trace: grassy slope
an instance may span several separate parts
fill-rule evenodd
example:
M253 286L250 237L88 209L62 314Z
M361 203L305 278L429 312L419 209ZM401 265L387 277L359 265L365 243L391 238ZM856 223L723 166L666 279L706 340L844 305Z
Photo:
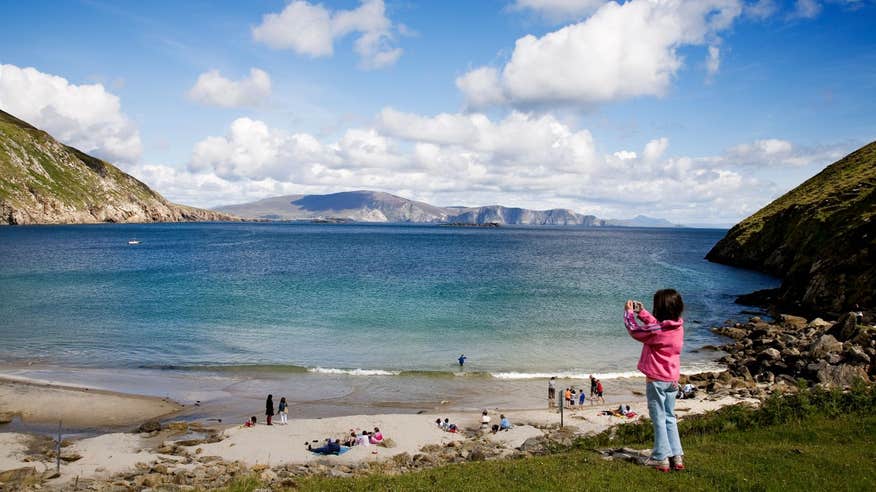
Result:
M164 200L144 184L123 172L111 164L88 155L74 148L57 144L50 135L0 110L0 139L19 155L23 154L37 161L47 175L32 172L12 164L11 157L5 152L0 152L0 199L5 198L17 202L29 196L28 188L42 195L55 197L63 202L77 207L81 207L130 194L142 200ZM108 189L101 185L101 177L117 182L118 188Z
M741 243L745 243L753 233L760 231L765 220L792 207L802 207L820 204L824 201L834 198L836 202L825 204L819 208L813 218L822 221L828 220L832 215L852 206L862 199L863 195L852 191L861 186L871 189L876 185L876 142L872 142L832 164L819 173L766 206L737 225L741 230L737 240ZM868 210L862 218L872 217L876 211Z
M398 476L376 475L351 479L309 478L298 483L299 490L457 490L461 491L554 490L685 490L876 490L876 389L859 388L850 393L812 391L782 399L769 399L759 410L731 406L702 417L686 419L681 428L688 472L665 474L629 463L604 461L590 449L609 445L609 433L581 440L574 450L541 457L451 465ZM623 425L615 431L610 446L650 447L650 426L645 423ZM229 487L228 492L251 491L261 486L257 480L245 477Z

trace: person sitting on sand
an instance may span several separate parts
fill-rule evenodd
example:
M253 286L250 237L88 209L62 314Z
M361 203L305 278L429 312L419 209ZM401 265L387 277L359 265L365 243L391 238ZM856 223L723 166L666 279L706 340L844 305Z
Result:
M255 426L257 422L257 416L253 416L242 425L245 427L253 427Z
M356 445L366 446L366 447L370 445L370 437L368 432L366 431L362 431L361 434L356 435Z
M500 430L502 430L506 431L512 428L513 426L504 414L500 415Z
M382 443L384 438L378 427L374 427L374 432L370 435L369 439L371 444L375 444L376 445Z
M435 422L437 427L441 428L442 430L446 430L445 424L443 423L442 422L440 418L437 418ZM446 423L446 418L445 421Z
M344 442L344 446L351 447L355 446L357 437L355 431L351 429L350 435L348 436Z
M341 449L340 444L338 440L334 440L329 438L330 439L326 439L326 443L324 446L317 448L311 448L310 444L308 444L308 450L315 453L325 455L336 455L340 454Z
M482 411L481 424L481 430L485 430L489 429L489 426L491 419L489 415L487 410Z
M453 425L449 422L449 418L445 418L442 424L441 425L443 430L448 431L449 431L451 425Z

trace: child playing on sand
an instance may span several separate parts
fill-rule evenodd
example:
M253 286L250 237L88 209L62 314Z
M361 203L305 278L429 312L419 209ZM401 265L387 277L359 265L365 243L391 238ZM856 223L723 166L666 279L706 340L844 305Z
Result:
M650 458L643 464L654 467L659 471L668 472L670 468L679 471L684 469L682 448L677 427L677 419L675 415L675 404L680 368L680 355L683 345L684 332L682 314L684 307L681 295L673 289L665 289L655 292L653 299L654 314L649 313L640 303L628 300L625 305L624 322L629 335L643 344L641 355L637 367L646 377L646 397L654 432L654 445ZM636 315L644 323L644 327L637 322Z
M255 426L257 422L257 418L256 416L252 416L249 420L245 421L243 425L245 427L253 427Z

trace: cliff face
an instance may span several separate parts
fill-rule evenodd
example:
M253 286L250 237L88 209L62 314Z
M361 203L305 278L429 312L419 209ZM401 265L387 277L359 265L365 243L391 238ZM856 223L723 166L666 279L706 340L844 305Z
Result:
M172 204L141 182L108 163L58 142L48 134L0 110L0 224L50 224L71 223L213 221L236 220L227 214Z
M876 302L876 268L874 261L876 250L876 141L843 158L735 226L728 233L706 256L708 260L762 271L782 277L784 282L774 297L780 305L804 312L838 312L850 309L859 304L863 307L873 307Z

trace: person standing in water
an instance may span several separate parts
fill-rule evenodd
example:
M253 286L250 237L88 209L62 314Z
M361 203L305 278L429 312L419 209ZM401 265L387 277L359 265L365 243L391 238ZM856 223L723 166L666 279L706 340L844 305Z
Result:
M625 303L624 324L630 336L643 344L640 358L637 367L646 377L646 397L650 416L654 431L654 446L650 457L643 463L647 466L652 466L659 471L667 472L671 469L678 471L686 469L683 463L683 451L678 431L675 410L675 403L680 372L680 354L682 350L684 333L682 314L684 307L681 295L673 288L656 291L653 298L653 315L643 308L642 303L629 300ZM637 317L645 326L638 324Z
M266 418L267 422L266 425L272 425L272 419L274 415L274 406L271 393L266 398Z
M468 358L463 354L461 354L458 359L459 366L462 367L464 366L465 360Z

